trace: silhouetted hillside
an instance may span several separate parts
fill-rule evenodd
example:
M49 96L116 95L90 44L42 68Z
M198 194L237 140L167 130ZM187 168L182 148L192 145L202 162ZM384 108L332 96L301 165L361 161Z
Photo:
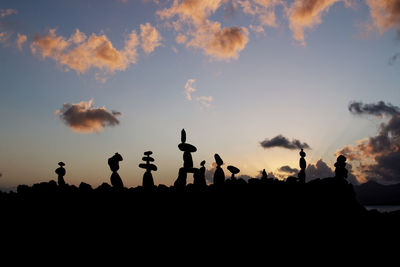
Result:
M400 184L388 185L383 185L374 181L367 181L369 182L359 185L353 187L356 193L357 199L361 204L366 205L400 205Z

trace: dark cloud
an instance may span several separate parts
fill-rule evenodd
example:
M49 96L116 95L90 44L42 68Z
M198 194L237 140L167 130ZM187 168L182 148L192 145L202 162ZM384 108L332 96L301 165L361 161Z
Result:
M321 159L314 164L309 164L306 169L306 177L308 181L311 180L318 178L322 178L333 177L334 175L334 171Z
M394 106L389 103L385 103L384 101L379 101L379 102L371 104L365 104L361 102L351 102L348 107L348 109L351 113L359 115L367 114L368 115L373 115L382 117L384 115L392 115L399 114L399 108Z
M260 142L260 144L264 149L276 147L280 147L288 149L310 149L310 147L307 143L303 142L303 144L300 140L294 139L291 141L287 138L281 135L279 135L271 139L265 139L264 141Z
M109 126L114 126L119 124L119 120L115 117L122 114L117 111L108 112L105 107L97 108L92 107L93 102L91 99L88 103L83 101L76 104L65 103L61 109L56 111L56 112L67 126L68 126L73 130L77 132L86 133L98 132L104 129Z
M290 166L286 165L281 167L277 170L280 172L288 173L289 174L294 175L298 173L300 171L296 168L291 168Z
M319 178L321 179L335 176L334 169L331 168L327 165L328 164L321 159L314 164L309 164L306 169L306 177L307 181L310 181ZM353 169L352 165L347 163L346 166L347 171L348 169L348 174L347 181L353 184L359 184L359 183L356 177L353 173Z
M384 115L389 115L390 119L386 122L382 123L376 135L359 141L356 145L347 145L337 151L336 155L343 154L351 161L357 162L355 170L365 180L379 180L386 183L400 182L400 118L399 107L381 102L370 104L363 104L359 102L353 102L349 107L350 112L354 114L368 114L380 117Z

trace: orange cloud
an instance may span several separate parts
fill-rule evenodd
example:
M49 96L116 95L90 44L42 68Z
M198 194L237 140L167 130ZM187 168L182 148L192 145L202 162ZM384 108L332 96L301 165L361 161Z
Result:
M92 99L87 102L84 101L74 104L65 103L61 109L56 111L56 114L58 114L65 124L70 127L73 131L81 133L89 133L98 132L104 129L109 126L114 126L119 124L119 120L115 117L121 115L121 113L116 111L108 112L105 107L97 108L92 107L93 99Z
M293 34L294 39L304 46L306 44L304 30L307 29L311 29L322 22L322 15L327 12L332 5L338 2L344 2L347 6L351 6L350 0L295 0L286 12L289 19L289 26Z
M34 40L30 45L32 53L41 55L43 59L48 58L52 59L66 68L66 70L73 69L79 74L84 73L91 68L95 68L112 73L118 70L123 72L131 63L136 63L137 53L136 49L139 43L135 30L131 32L125 42L125 47L121 50L116 50L106 35L97 35L93 33L89 38L77 29L73 35L67 39L62 36L56 36L56 29L52 29L45 35L39 35L35 36Z
M141 46L145 53L149 54L154 51L155 48L161 45L161 42L162 38L160 34L155 27L154 27L149 23L145 23L147 24L142 24L140 25L141 35Z
M240 51L244 49L248 41L248 30L244 27L240 28L234 26L230 28L225 28L221 29L221 26L219 22L208 22L197 29L195 33L193 33L192 38L186 45L188 47L193 47L198 48L203 50L205 54L209 56L214 59L221 60L237 59Z
M18 50L22 51L22 46L27 40L27 36L23 34L19 34L18 32L17 37L17 42L16 40Z
M399 0L365 0L370 9L370 14L372 18L374 26L382 33L387 30L391 28L395 28L399 29L400 23L400 4Z
M244 27L238 27L222 28L220 22L210 21L209 17L217 11L223 4L229 2L225 0L184 0L180 2L175 0L170 7L157 12L161 19L167 20L171 20L176 17L176 19L169 24L177 33L176 41L181 44L186 43L186 47L192 47L202 49L204 53L214 59L223 60L236 59L240 51L244 49L248 41L248 30Z

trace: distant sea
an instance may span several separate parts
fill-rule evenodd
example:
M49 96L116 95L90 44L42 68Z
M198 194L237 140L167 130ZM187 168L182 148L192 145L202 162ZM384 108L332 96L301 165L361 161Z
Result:
M372 205L370 206L366 206L364 207L368 210L373 210L375 209L379 211L380 212L390 212L400 210L400 205Z

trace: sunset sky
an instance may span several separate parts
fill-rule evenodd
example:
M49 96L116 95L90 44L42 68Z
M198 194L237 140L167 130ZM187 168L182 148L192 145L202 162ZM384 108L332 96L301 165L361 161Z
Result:
M151 150L159 171L152 173L156 184L173 184L182 165L182 153L178 148L182 127L187 131L187 142L198 147L193 156L195 168L203 159L211 170L215 152L219 154L227 165L234 165L241 170L240 174L255 177L263 169L279 178L290 175L290 169L298 169L300 148L304 148L311 175L328 175L335 162L337 153L344 153L348 158L351 170L359 182L376 179L384 183L400 182L400 112L398 107L400 103L400 0L185 0L181 1L143 0L41 0L31 1L1 0L0 8L0 189L12 188L20 184L31 184L58 178L54 172L60 160L66 164L66 183L78 185L82 181L96 186L109 181L111 173L106 160L116 152L122 155L119 174L127 187L141 185L144 170L138 167L144 151Z

